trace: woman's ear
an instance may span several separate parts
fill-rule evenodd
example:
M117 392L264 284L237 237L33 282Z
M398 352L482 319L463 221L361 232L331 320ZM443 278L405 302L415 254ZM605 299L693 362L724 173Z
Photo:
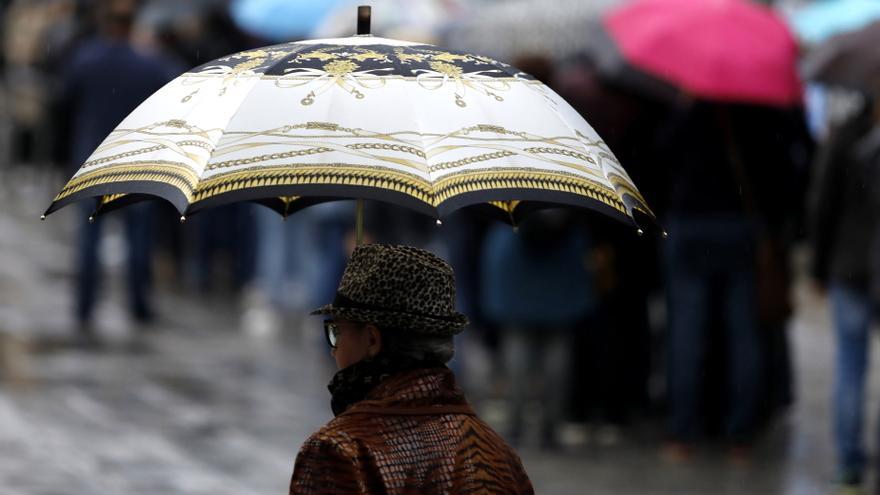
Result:
M373 357L381 351L382 347L382 336L379 328L372 324L367 324L365 327L368 333L368 346L367 351L369 356Z

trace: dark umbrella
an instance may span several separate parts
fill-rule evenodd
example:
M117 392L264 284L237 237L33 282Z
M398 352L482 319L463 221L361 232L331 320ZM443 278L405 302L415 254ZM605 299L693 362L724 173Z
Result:
M805 78L832 85L840 86L872 92L880 88L880 51L877 47L880 42L880 20L860 30L836 36L821 45L806 58L802 66L802 72Z

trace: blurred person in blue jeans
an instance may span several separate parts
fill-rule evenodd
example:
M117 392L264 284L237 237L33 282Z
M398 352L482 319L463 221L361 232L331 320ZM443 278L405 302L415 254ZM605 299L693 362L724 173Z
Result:
M510 226L499 224L492 227L486 236L481 258L482 273L480 286L481 302L486 320L498 326L501 354L507 379L511 409L511 424L507 437L515 445L523 435L525 404L535 389L543 409L540 435L543 448L555 448L558 444L558 428L566 415L572 362L573 340L577 324L587 319L597 308L589 262L589 239L585 229L577 223L570 212L562 210L549 210L532 214L514 231Z
M871 298L880 282L876 268L878 227L877 176L880 168L880 129L877 125L876 107L867 102L860 112L834 130L820 152L811 189L811 244L813 255L811 270L818 289L829 294L836 343L835 374L833 397L833 429L838 465L838 480L843 486L856 487L863 483L866 460L863 432L865 401L865 378L868 362L870 324L876 319L876 298Z
M352 229L354 205L349 201L335 201L311 206L284 219L276 212L261 206L255 209L257 245L258 252L255 269L255 291L245 316L245 324L249 331L256 333L273 333L281 327L281 316L292 314L316 301L331 298L336 289L335 281L341 276L349 251L346 245L346 237ZM323 274L332 274L329 282Z
M741 105L729 105L687 100L675 110L662 135L658 154L664 161L666 192L659 207L663 212L669 237L663 246L669 320L667 366L669 412L668 420L669 438L663 453L672 461L682 461L689 457L703 425L706 400L702 393L709 344L714 332L722 332L726 367L724 389L726 409L722 428L732 462L746 461L754 433L761 390L760 383L765 376L764 347L759 331L759 286L763 274L757 272L759 248L772 242L776 227L783 219L774 217L785 210L777 203L784 203L786 156L789 143L777 138L771 119L765 117L767 110ZM714 328L713 321L720 321L722 328Z
M139 50L129 40L138 5L135 0L101 0L96 9L98 32L95 36L84 40L74 48L68 64L62 69L60 91L56 102L62 139L66 138L68 162L72 174L117 125L139 104L176 75L178 67L157 56ZM149 299L152 233L154 222L152 204L145 202L122 209L128 253L127 265L129 310L132 316L138 323L152 320L153 312ZM83 205L76 263L76 317L81 337L93 342L92 319L98 291L100 262L98 252L103 221L98 217L92 224L86 221L94 210L94 204Z

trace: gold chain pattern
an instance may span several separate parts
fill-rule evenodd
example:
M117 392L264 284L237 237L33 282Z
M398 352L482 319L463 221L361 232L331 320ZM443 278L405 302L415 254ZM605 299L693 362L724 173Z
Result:
M126 158L152 152L156 152L168 147L162 144L116 154L93 160L84 163L80 169L84 169ZM188 140L177 143L179 147L189 146L198 147L209 151L213 151L213 145L207 142L194 140Z
M581 153L558 148L540 147L530 147L524 149L524 151L537 154L553 154L565 156L585 161L594 164L596 163L594 159L588 155Z
M205 170L213 170L244 165L252 165L263 161L285 159L312 155L334 151L332 149L324 147L318 147L299 150L267 154L246 158L225 161L209 164Z
M515 155L515 153L508 151L497 151L499 152L488 153L465 158L453 161L442 162L429 167L430 172L434 172L458 167L471 164L502 158L510 157Z
M421 150L414 147L402 145L381 143L358 143L356 144L352 144L346 145L347 148L356 150L363 149L380 150L402 152L412 154L424 159L426 154Z

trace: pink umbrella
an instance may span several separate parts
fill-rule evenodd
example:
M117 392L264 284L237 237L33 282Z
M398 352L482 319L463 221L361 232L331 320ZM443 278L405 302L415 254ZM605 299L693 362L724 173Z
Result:
M610 11L604 18L605 27L628 63L645 72L671 83L696 97L715 100L784 106L801 103L802 90L796 67L798 49L795 40L785 23L770 9L749 0L639 0Z

